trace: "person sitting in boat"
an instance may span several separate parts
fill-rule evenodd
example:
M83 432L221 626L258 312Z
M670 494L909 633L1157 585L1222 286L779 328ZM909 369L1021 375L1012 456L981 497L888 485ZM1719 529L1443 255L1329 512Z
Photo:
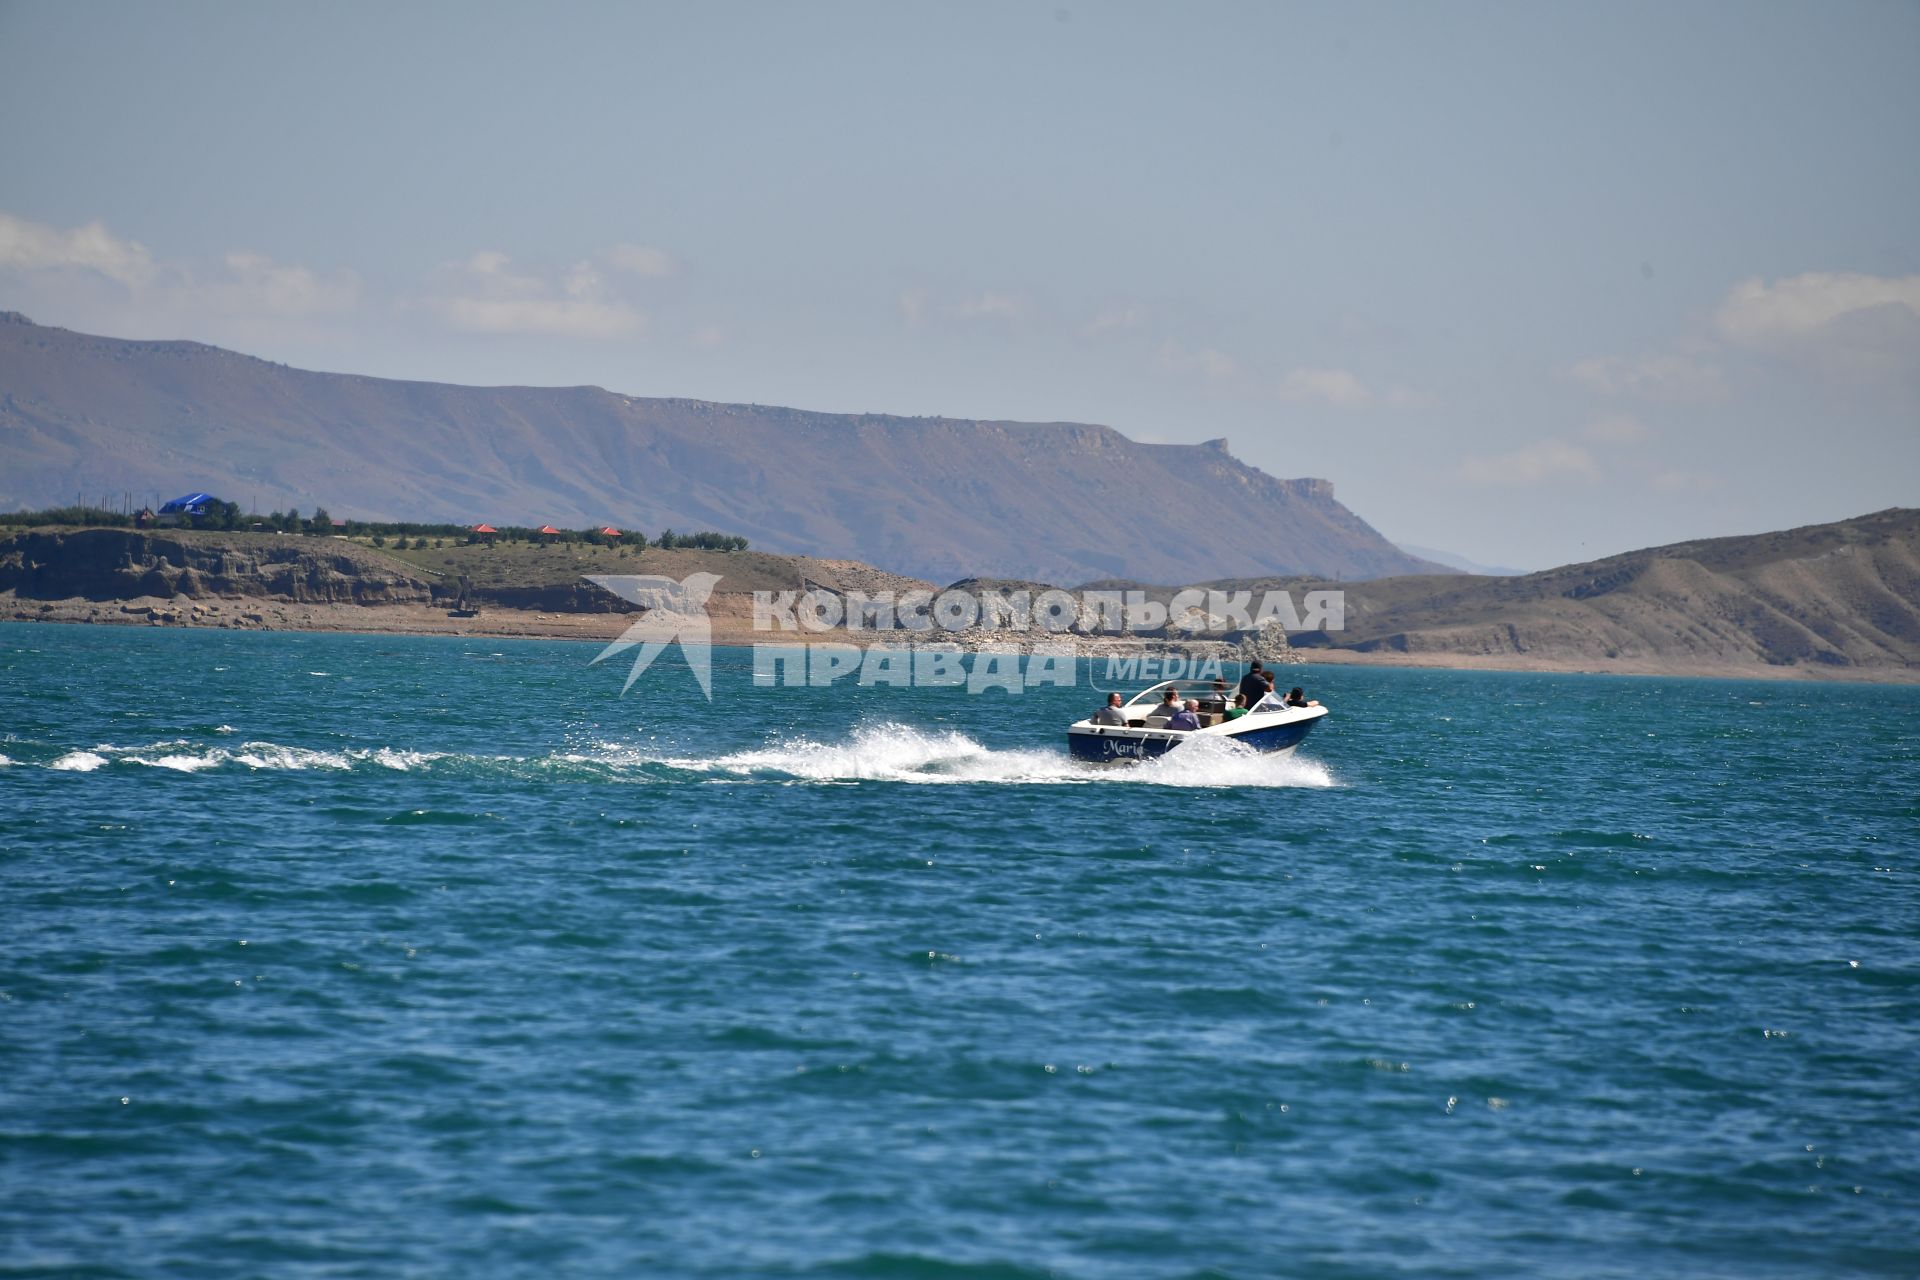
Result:
M1154 707L1146 717L1149 724L1156 726L1182 709L1182 703L1178 690L1169 687L1163 694L1162 702Z
M1291 689L1285 701L1288 707L1304 707L1321 705L1317 700L1307 699L1301 687L1296 686Z
M1164 728L1176 730L1196 730L1202 727L1197 713L1199 703L1193 700L1188 700L1165 721Z
M1219 705L1210 709L1223 713L1231 703L1232 696L1229 692L1224 679L1215 679L1212 683L1212 689L1208 696L1208 702Z
M1250 709L1254 713L1286 710L1288 705L1286 698L1276 692L1274 682L1269 678L1265 681L1263 693Z
M1224 718L1230 721L1246 715L1248 711L1246 697L1242 694L1236 694L1231 705L1224 711Z
M1093 723L1097 725L1124 726L1127 722L1122 707L1122 699L1120 693L1109 693L1107 704L1097 711L1091 718Z

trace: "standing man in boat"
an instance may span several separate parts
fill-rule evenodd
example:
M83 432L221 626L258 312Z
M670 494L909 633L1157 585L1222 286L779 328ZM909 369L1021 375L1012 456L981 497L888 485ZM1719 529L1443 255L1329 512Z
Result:
M1251 708L1268 691L1269 683L1264 674L1263 664L1258 660L1253 660L1239 683L1238 693L1246 699L1245 705Z

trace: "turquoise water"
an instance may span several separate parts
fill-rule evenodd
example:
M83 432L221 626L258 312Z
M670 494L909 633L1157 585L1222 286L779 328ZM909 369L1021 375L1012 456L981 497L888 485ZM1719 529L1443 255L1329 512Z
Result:
M1334 712L1292 762L1219 754L1100 772L1067 761L1060 727L1098 703L1086 688L972 696L954 689L753 689L745 652L720 651L712 707L673 656L618 698L624 670L580 644L7 626L0 639L0 1274L80 1276L1770 1276L1920 1274L1920 689L1309 667L1299 677Z

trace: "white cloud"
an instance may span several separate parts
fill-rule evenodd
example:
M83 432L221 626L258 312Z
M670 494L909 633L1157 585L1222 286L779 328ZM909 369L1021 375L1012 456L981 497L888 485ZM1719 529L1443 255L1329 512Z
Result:
M1014 319L1027 309L1024 300L1014 295L989 291L961 301L952 308L953 314L961 319Z
M1387 407L1397 409L1415 409L1430 408L1437 402L1434 396L1401 388L1395 388L1387 391L1381 400Z
M1619 445L1638 443L1647 440L1650 435L1648 428L1636 418L1627 415L1613 414L1596 419L1582 433L1586 439L1604 444Z
M304 266L280 263L260 252L232 250L213 265L158 261L144 245L115 236L99 220L67 231L0 212L0 267L30 291L56 298L68 306L105 311L108 323L127 323L139 328L188 325L211 319L299 319L340 313L352 309L359 299L360 279L346 269L324 274Z
M1574 380L1601 394L1661 401L1695 402L1721 400L1729 394L1725 378L1719 367L1681 355L1656 354L1633 357L1594 357L1577 362L1567 371Z
M1853 273L1808 273L1769 283L1755 277L1735 287L1717 310L1714 322L1719 333L1731 343L1798 362L1835 381L1862 384L1893 382L1920 388L1920 276L1882 277Z
M1154 357L1155 367L1167 372L1184 375L1196 375L1215 380L1229 378L1239 371L1237 363L1231 356L1214 349L1190 350L1176 340L1167 338L1161 345Z
M1358 375L1344 369L1300 367L1289 371L1281 380L1279 394L1281 399L1297 403L1318 402L1340 408L1361 408L1376 402L1375 394Z
M325 276L303 266L280 264L264 254L238 251L225 255L226 276L209 282L206 292L211 300L223 310L240 314L261 313L285 317L311 316L349 311L357 303L361 284L354 273L342 270Z
M487 334L544 334L578 338L613 339L637 333L645 327L645 316L610 292L590 263L576 263L562 272L557 282L515 270L510 258L499 250L475 252L464 263L448 264L439 271L441 291L426 304L455 329Z
M1375 407L1403 410L1429 408L1436 402L1432 396L1404 388L1381 388L1370 384L1358 374L1344 368L1301 366L1290 369L1280 379L1273 392L1280 401L1297 404L1319 404L1346 410L1357 410Z
M622 243L614 246L606 255L609 264L619 270L647 278L657 278L671 276L679 270L679 263L676 257L664 249Z
M456 297L436 300L436 306L452 326L472 332L496 334L548 334L572 337L603 338L620 337L637 331L641 324L638 314L624 304L547 299L508 299L473 297Z
M1600 395L1651 402L1698 403L1725 401L1733 394L1727 370L1737 366L1740 352L1801 366L1834 381L1862 386L1905 382L1920 390L1920 276L1888 277L1842 272L1812 272L1770 281L1756 276L1733 286L1712 314L1713 337L1698 333L1672 351L1634 356L1595 356L1576 362L1564 371L1574 381Z
M908 327L919 327L923 324L960 321L974 323L1011 324L1028 316L1031 310L1028 298L1022 294L990 290L959 298L942 297L918 287L900 292L896 298L896 308Z
M599 273L588 262L579 262L568 268L562 275L561 283L563 291L571 298L593 298L605 293L605 285Z
M1852 313L1887 307L1920 318L1920 275L1896 278L1850 273L1806 273L1769 284L1757 277L1738 284L1720 306L1715 318L1719 331L1730 340L1749 345L1763 345L1815 335Z
M481 250L471 255L464 266L466 270L476 275L508 279L507 270L511 260L508 255L500 251Z
M91 271L130 288L141 288L154 278L157 268L149 251L139 243L114 237L99 220L66 231L0 212L0 267L37 271L76 268Z
M1095 315L1085 328L1088 335L1136 330L1144 327L1149 317L1148 307L1137 303L1127 303L1104 308Z
M1591 454L1581 446L1564 440L1545 440L1504 454L1464 460L1456 469L1457 476L1466 483L1483 486L1522 487L1564 478L1590 481L1598 479L1599 470Z

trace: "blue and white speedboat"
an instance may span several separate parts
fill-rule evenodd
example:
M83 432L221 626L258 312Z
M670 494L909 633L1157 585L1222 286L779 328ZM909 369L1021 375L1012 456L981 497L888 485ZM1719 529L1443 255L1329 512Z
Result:
M1248 713L1230 720L1224 717L1224 706L1204 690L1196 690L1191 696L1202 704L1199 730L1166 729L1162 707L1166 689L1179 687L1178 680L1151 685L1121 706L1126 725L1098 724L1090 717L1068 726L1068 746L1074 758L1097 762L1146 759L1163 755L1186 741L1198 739L1237 742L1262 753L1288 754L1298 747L1318 721L1329 713L1326 707L1316 705Z

